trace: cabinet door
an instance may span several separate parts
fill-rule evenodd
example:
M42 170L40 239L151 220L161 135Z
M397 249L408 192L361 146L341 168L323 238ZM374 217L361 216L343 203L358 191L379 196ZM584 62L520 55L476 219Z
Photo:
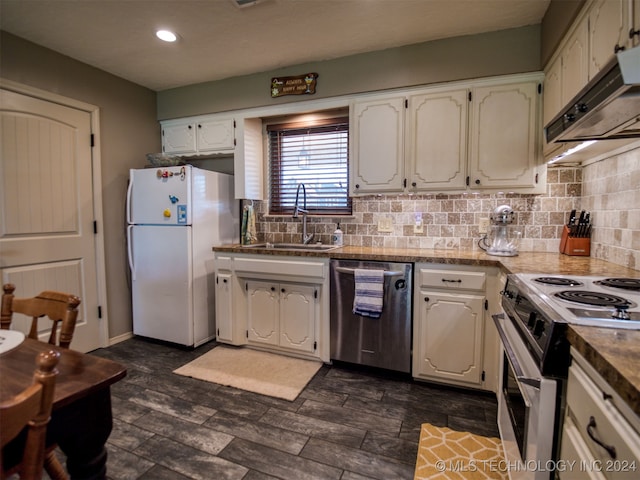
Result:
M561 76L562 80L561 99L561 104L559 108L564 108L568 102L574 98L578 93L587 83L589 79L588 50L588 24L585 18L576 28L569 38L564 48L562 55L562 71Z
M465 188L467 152L468 94L467 88L450 91L411 96L408 100L407 125L408 132L407 149L409 165L409 188L414 191L433 189L444 190Z
M247 300L248 341L252 342L273 345L278 345L279 339L279 296L278 285L272 282L251 280L246 282Z
M175 124L167 124L162 126L162 132L163 152L172 154L183 153L196 153L196 138L194 125L190 123L177 123Z
M310 286L287 284L280 284L280 346L296 350L307 352L313 352L315 341L315 311L317 287Z
M402 192L404 181L404 133L405 97L392 97L375 100L356 102L352 105L350 119L350 139L351 148L350 191L352 195L376 193Z
M546 125L558 114L563 107L562 92L562 55L559 55L549 66L545 73L543 103L543 124Z
M639 33L634 34L631 42L634 47L640 45L640 0L633 0L632 9L632 27L634 31Z
M630 17L630 0L595 0L589 12L589 39L590 43L589 68L589 75L592 79L614 55L617 47L626 47L630 46L629 31L631 26Z
M478 385L481 384L484 317L483 312L484 296L462 294L458 293L453 294L424 291L419 292L419 311L417 320L419 323L418 344L413 350L418 359L414 364L414 375L459 383Z
M208 120L197 122L196 126L197 130L197 147L199 153L210 151L232 150L234 148L235 136L234 120L230 119L218 120Z
M216 329L217 333L217 340L221 342L226 342L233 343L233 319L232 274L226 272L216 274L215 297Z
M488 188L504 188L535 187L539 184L537 172L539 149L539 119L540 99L537 82L525 82L479 87L472 89L469 172L471 188L477 189Z

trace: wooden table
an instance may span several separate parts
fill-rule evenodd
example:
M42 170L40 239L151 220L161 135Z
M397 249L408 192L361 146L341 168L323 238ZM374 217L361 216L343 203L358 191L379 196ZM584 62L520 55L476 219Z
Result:
M105 444L111 432L112 420L110 385L122 379L126 374L126 368L117 362L83 353L53 346L43 342L27 338L16 348L0 355L0 402L10 398L32 383L36 357L40 352L54 349L60 352L52 415L47 431L47 444L57 443L67 457L66 467L72 479L106 479L106 453ZM5 449L5 462L12 456L10 443Z

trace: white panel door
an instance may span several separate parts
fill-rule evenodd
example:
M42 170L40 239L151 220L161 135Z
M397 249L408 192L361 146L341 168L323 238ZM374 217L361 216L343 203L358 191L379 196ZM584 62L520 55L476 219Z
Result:
M129 226L128 231L132 280L132 298L134 334L189 346L194 344L194 335L192 295L191 227L147 226Z
M5 90L0 90L0 267L3 283L10 282L16 285L15 296L20 297L33 296L43 290L56 290L76 295L81 298L78 319L71 348L85 352L101 347L101 327L99 318L92 178L91 120L90 113ZM27 331L27 318L17 316L12 328ZM43 321L40 326L40 338L47 340L50 327Z

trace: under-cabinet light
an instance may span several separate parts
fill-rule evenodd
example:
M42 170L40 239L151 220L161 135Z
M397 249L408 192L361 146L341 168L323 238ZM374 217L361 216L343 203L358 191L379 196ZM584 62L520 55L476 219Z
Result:
M548 164L552 164L562 159L583 149L591 145L597 141L595 140L591 140L589 141L585 141L577 145L554 157L546 163Z

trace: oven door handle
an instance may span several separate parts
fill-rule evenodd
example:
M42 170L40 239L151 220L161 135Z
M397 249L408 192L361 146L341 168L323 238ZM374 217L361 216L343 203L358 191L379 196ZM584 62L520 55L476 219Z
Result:
M528 385L539 390L541 385L540 379L536 378L532 378L524 376L524 373L510 344L505 332L500 323L500 321L504 319L504 314L493 314L492 318L495 324L507 357L513 368L514 373L518 382Z

